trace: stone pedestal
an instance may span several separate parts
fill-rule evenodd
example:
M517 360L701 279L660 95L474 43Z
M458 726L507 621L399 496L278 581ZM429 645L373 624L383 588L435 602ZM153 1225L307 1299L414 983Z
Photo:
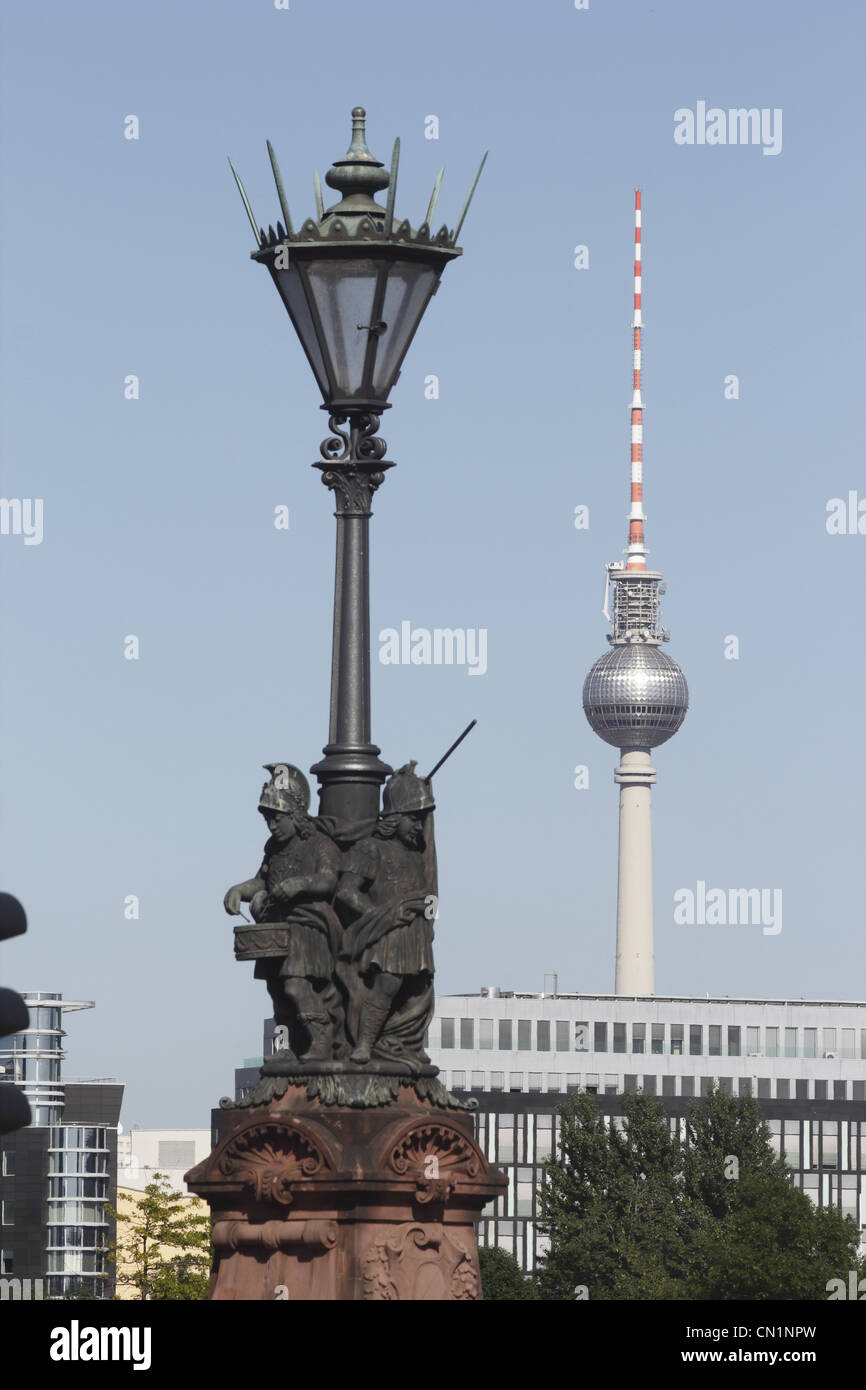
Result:
M467 1301L481 1298L475 1227L483 1207L504 1189L507 1178L489 1164L474 1140L471 1114L435 1080L344 1074L264 1080L253 1093L253 1104L226 1109L221 1140L210 1156L186 1176L191 1190L208 1201L212 1209L215 1265L210 1294L212 1300L405 1300Z

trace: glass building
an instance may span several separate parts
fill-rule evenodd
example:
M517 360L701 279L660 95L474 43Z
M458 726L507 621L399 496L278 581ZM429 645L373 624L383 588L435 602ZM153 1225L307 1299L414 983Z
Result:
M113 1296L113 1268L106 1257L115 1229L106 1209L116 1204L117 1132L123 1086L113 1081L62 1082L63 1014L94 1006L91 1002L65 1001L59 993L24 992L31 1018L28 1030L0 1040L0 1079L20 1085L31 1103L31 1126L0 1138L0 1277L6 1281L2 1288L19 1297L24 1286L31 1297L58 1297L74 1292L85 1297Z

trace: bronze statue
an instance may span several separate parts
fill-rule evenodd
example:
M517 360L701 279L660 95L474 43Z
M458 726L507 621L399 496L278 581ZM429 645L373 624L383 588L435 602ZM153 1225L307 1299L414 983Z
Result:
M373 1057L419 1065L429 1062L421 1044L433 1009L433 920L436 910L437 890L433 819L434 801L429 780L416 776L414 761L397 770L386 783L383 796L384 813L370 835L358 841L346 853L334 903L345 926L339 953L338 973L347 997L347 1031L354 1046L350 1060L365 1064Z
M283 1075L308 1063L316 1075L367 1070L387 1076L435 1074L422 1045L434 1006L433 924L438 903L432 777L475 724L473 720L427 777L417 776L413 760L394 772L384 786L382 815L355 824L309 815L310 788L301 770L285 762L265 765L271 777L262 790L258 806L271 832L256 876L227 890L224 909L234 917L248 901L254 923L235 927L236 958L255 961L255 976L265 979L274 1005L274 1020L288 1031L289 1044L267 1064Z
M330 838L319 830L309 815L310 787L299 769L286 763L266 765L272 779L263 787L258 806L270 832L261 865L255 877L228 889L223 903L229 915L239 915L241 902L249 903L251 915L260 928L252 934L236 928L236 951L240 958L256 958L255 977L265 979L273 1001L275 1021L288 1027L291 1053L311 1061L331 1059L342 1038L342 1009L333 976L341 925L331 905L340 869L340 851Z

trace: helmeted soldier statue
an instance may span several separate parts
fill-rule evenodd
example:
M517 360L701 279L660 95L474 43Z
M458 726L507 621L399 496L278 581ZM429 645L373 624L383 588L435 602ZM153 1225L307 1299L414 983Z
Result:
M241 902L249 902L252 917L261 929L273 924L272 931L236 928L236 952L240 958L256 958L255 977L265 979L273 1001L275 1023L287 1026L291 1053L310 1061L331 1060L342 1041L342 1004L333 980L335 958L341 927L331 903L338 880L341 853L309 816L310 789L303 772L289 763L265 765L272 777L263 788L258 805L270 832L261 866L254 877L229 889L223 902L228 914L239 915ZM249 937L253 944L237 946Z
M416 775L412 761L392 774L383 791L383 814L370 835L356 843L346 854L334 903L345 926L339 954L338 974L347 995L347 1032L353 1045L352 1062L399 1060L422 1065L429 1061L423 1050L423 1039L433 1008L433 919L436 915L437 885L433 822L434 801L430 781Z

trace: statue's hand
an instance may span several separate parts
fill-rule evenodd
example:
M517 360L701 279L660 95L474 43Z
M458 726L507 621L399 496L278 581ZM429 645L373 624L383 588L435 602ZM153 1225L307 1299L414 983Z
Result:
M250 901L250 914L257 923L264 914L268 900L268 893L263 889L256 892Z
M297 880L289 878L277 885L272 891L271 896L274 901L283 904L288 904L295 898L300 890L300 886Z
M224 898L224 908L229 915L239 915L241 903L241 887L236 885L228 890Z

